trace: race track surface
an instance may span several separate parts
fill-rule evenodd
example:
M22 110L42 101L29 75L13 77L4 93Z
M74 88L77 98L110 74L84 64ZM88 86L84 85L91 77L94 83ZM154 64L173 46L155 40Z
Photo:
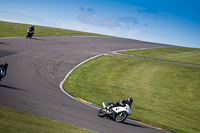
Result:
M99 118L97 115L97 109L90 107L71 98L66 95L60 90L59 85L69 71L73 69L76 65L85 60L98 54L109 53L113 51L119 50L143 48L168 47L168 45L164 45L133 40L127 39L103 37L35 37L31 39L27 39L22 37L23 38L0 38L0 63L8 62L9 66L8 67L7 76L0 83L0 105L48 118L63 122L69 124L74 125L99 132L110 133L161 133L166 131L159 130L133 121L127 120L123 123L117 123L109 119L103 118Z

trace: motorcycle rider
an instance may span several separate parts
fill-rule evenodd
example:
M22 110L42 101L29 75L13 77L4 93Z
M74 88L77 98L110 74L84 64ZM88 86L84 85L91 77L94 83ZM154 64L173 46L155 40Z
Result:
M34 25L32 25L29 29L29 30L34 32Z
M117 102L114 103L113 107L119 106L123 106L124 107L127 103L131 108L132 102L133 104L133 99L131 98L126 99L128 100L121 100Z
M28 30L30 30L28 31L34 34L34 25L31 26L31 28L30 26ZM26 37L27 39L28 37L28 33Z
M2 64L0 64L0 80L1 82L1 78L6 76L6 75L8 64L6 63Z
M127 103L130 107L130 109L133 102L133 99L131 98L126 99L128 100L121 100L109 105L107 109L108 109L110 115L111 112L112 114L112 108L115 107L116 107L120 106L125 107Z

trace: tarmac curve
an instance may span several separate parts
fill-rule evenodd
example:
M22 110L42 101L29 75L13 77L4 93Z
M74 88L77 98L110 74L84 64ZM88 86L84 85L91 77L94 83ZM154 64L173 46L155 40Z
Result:
M110 133L162 133L167 131L154 128L131 120L127 120L123 123L118 123L106 118L99 118L97 115L97 109L88 106L66 95L60 90L59 86L67 74L76 66L80 63L90 58L100 54L104 54L119 50L149 48L168 47L172 45L158 44L128 39L105 37L34 37L31 39L27 39L23 36L18 38L0 38L0 63L7 62L9 65L7 75L0 83L0 105L41 116L84 128L99 132Z

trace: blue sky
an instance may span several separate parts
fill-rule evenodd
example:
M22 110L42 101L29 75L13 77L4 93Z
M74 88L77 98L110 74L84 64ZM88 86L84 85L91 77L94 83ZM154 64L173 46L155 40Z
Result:
M96 33L140 40L182 46L200 48L200 7L199 9L200 1L198 0L34 0L30 1L24 0L0 0L0 21L6 21L24 23L46 26L82 31Z

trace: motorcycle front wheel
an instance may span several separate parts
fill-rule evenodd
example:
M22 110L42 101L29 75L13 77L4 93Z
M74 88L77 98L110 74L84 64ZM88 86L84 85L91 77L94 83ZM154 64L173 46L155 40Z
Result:
M101 108L98 112L98 116L100 117L104 117L106 114L106 112L102 109Z
M128 115L126 112L122 112L118 114L117 115L115 119L116 122L123 122L125 120L127 120L125 119L129 116Z

